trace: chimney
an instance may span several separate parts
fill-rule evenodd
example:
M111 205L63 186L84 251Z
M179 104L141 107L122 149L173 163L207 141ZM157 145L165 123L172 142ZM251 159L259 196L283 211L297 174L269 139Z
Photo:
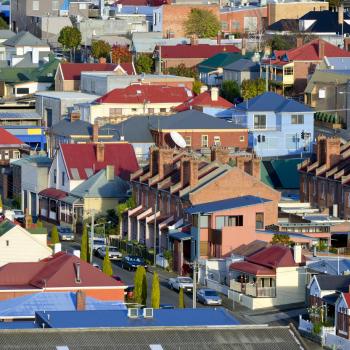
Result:
M261 160L257 158L253 158L251 161L252 164L251 169L251 175L259 180L261 179L260 174L260 168Z
M70 114L70 121L72 122L76 122L74 121L80 120L80 111L72 111Z
M238 157L237 157L236 159L236 163L237 167L245 172L250 175L258 179L259 180L261 179L260 174L260 162L261 162L259 158Z
M219 89L216 87L212 87L211 90L211 101L218 101Z
M230 160L229 149L225 147L219 146L213 146L211 149L211 161L217 161L223 164L227 164L229 161Z
M84 292L80 290L76 292L76 310L79 311L84 311L86 308L86 296Z
M32 217L29 213L28 207L27 209L26 207L25 214L25 228L27 229L31 228L33 223L32 218Z
M107 181L112 181L114 180L115 172L115 167L112 165L107 165L106 168L106 175Z
M297 37L296 40L296 44L297 48L301 47L303 44L303 37Z
M327 169L330 169L334 165L339 162L340 158L340 139L336 137L332 137L328 138L324 135L320 135L317 139L317 159L319 163L319 166L327 164Z
M99 59L99 63L102 64L106 64L107 61L105 57L100 57Z
M338 24L341 25L343 24L344 18L344 9L343 5L342 5L338 7Z
M99 126L97 121L96 120L92 127L92 141L93 143L97 143L98 142Z
M242 38L242 44L241 55L244 56L246 55L247 44L247 40L244 38Z
M180 180L182 188L185 188L186 186L190 186L191 188L197 185L198 181L198 170L199 162L197 159L188 157L184 157L181 161L180 176Z
M75 278L76 283L81 283L81 279L80 266L80 261L76 261L78 262L74 263L76 277Z
M105 150L105 146L102 142L96 144L96 158L97 162L104 162L105 157L104 156Z
M159 148L158 159L158 174L160 179L164 178L172 171L173 167L173 149L169 148Z
M208 91L208 87L205 85L201 85L200 89L200 93L204 93L204 92Z
M344 50L349 51L350 51L350 39L349 37L345 37L344 40Z
M153 146L151 147L150 148L149 167L150 175L152 177L156 175L158 171L158 163L159 151L158 147Z
M294 257L294 259L295 263L300 264L302 261L302 249L301 245L298 245L296 244L293 249Z
M221 45L221 32L219 31L217 35L217 45Z
M190 38L190 45L198 45L198 39L196 35L192 35Z
M318 48L319 58L322 59L324 58L324 41L321 39L319 39L318 42Z

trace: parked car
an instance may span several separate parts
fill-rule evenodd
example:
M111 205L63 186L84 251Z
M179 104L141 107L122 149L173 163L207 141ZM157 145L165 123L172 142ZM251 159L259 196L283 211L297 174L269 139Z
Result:
M115 247L112 246L108 247L109 254L108 254L110 259L113 260L118 260L122 258L122 253L118 251L119 250ZM95 253L96 255L97 256L103 259L106 255L107 246L103 246L98 248L97 248Z
M222 299L219 295L215 290L206 288L203 288L198 290L196 295L197 299L197 301L206 305L221 305L222 303Z
M57 228L59 237L61 241L70 241L74 240L74 234L71 228L67 227L58 226Z
M8 209L10 210L5 210L4 214L6 218L12 221L16 220L17 221L23 223L24 221L24 214L22 210L14 209Z
M95 254L97 249L101 247L105 247L106 246L106 242L105 238L98 237L94 237L93 242L93 253ZM90 237L90 241L91 243L91 239Z
M146 270L148 267L144 259L140 257L136 256L125 256L121 261L121 267L124 269L132 270L136 270L138 266L144 266Z
M168 283L169 288L178 291L182 288L184 291L188 292L192 292L193 288L193 282L192 278L188 277L185 277L180 276L173 278L169 278Z

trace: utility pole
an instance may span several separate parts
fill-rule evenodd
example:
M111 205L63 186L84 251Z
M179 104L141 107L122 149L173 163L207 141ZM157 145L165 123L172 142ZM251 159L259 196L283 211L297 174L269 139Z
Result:
M91 233L90 250L90 262L92 265L93 261L93 254L94 238L94 216L95 214L93 210L91 213Z
M196 291L197 275L197 260L195 259L193 263L193 309L196 309Z
M159 45L159 74L162 74L162 61L161 63L162 59L161 50L161 45Z
M154 245L153 243L154 249L154 260L153 264L155 268L156 266L156 258L157 250L156 252L157 244L157 220L156 216L158 208L158 188L156 191L155 197L154 214Z

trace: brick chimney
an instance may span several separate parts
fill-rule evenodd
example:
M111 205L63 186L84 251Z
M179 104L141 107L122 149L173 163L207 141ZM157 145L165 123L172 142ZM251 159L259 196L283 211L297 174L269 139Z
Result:
M297 37L296 40L296 47L298 48L302 46L303 44L303 37Z
M350 39L349 37L345 37L344 40L344 50L349 51L350 51Z
M339 162L340 158L341 158L340 153L340 139L336 137L332 137L328 138L324 135L320 135L317 139L317 159L320 166L326 164L327 164L327 169L329 169Z
M218 101L219 91L220 90L216 87L212 87L210 93L211 91L211 101Z
M158 167L158 172L160 179L161 179L165 177L172 171L173 167L173 149L169 148L159 148Z
M318 42L318 50L319 58L322 59L323 59L325 54L324 51L325 47L324 43L325 44L323 40L319 39Z
M224 164L228 163L230 159L229 150L228 148L220 146L215 146L211 148L211 161L217 161L223 164Z
M184 157L181 161L180 176L180 180L182 188L186 187L187 186L193 187L197 185L199 172L198 170L199 162L197 159L189 157Z
M208 91L208 86L206 85L202 85L200 88L200 93L204 93L204 92Z
M217 45L221 45L221 32L219 31L217 35Z
M256 178L260 180L261 179L260 172L260 168L261 160L257 158L253 158L251 161L252 165L251 166L251 175Z
M104 162L105 156L104 158L105 150L105 146L102 142L96 144L96 158L97 162Z
M344 18L344 9L343 5L342 5L338 7L338 24L341 25L343 24Z
M152 146L151 148L150 146L150 151L149 166L150 176L152 177L156 175L158 171L158 165L159 151L158 147Z
M192 35L190 38L190 45L198 45L198 37L196 35Z
M115 177L115 167L112 165L107 165L106 168L106 175L107 181L113 181Z
M238 157L236 159L236 163L237 167L245 172L250 175L260 180L260 159L258 158Z
M100 57L99 59L99 63L102 64L106 64L107 61L105 57Z
M80 290L76 292L76 310L79 311L84 311L86 308L86 296L84 292Z
M242 38L242 44L241 55L244 56L246 55L247 47L247 40L246 38Z
M98 142L99 126L96 120L92 127L92 141L93 143L97 143Z

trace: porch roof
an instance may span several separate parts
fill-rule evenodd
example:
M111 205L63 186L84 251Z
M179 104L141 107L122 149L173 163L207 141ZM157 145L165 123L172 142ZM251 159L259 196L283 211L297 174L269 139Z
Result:
M68 193L58 189L52 188L48 188L39 192L39 195L43 197L51 198L53 199L60 200L66 197L67 197Z
M272 269L256 264L245 261L241 262L237 262L230 265L230 270L236 270L257 276L275 276L276 272Z
M169 233L169 238L180 241L191 240L191 235L189 233L185 232L178 231L174 231L174 232Z
M335 305L335 304L338 299L340 294L338 293L335 293L327 295L323 297L322 296L322 300L328 304L329 305Z
M140 208L139 209L135 211L130 214L129 213L129 217L136 217L147 209L144 208L142 207Z
M167 216L158 215L156 219L157 223L159 224L166 220L169 217ZM153 224L154 222L155 215L153 214L150 220L146 222L149 224Z
M74 196L68 195L68 196L62 199L61 198L61 202L63 202L67 204L74 205L72 204L76 204L80 202L82 203L80 198Z

